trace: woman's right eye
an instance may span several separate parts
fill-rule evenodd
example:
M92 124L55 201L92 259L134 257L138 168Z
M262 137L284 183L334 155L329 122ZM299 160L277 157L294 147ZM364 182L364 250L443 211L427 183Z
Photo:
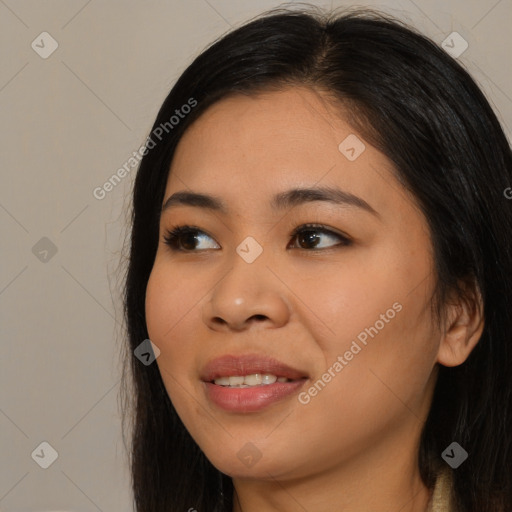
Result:
M170 230L166 231L164 238L165 243L174 251L189 252L194 252L199 248L195 245L203 238L209 238L213 240L211 237L198 228L187 225L177 226ZM216 244L216 247L198 247L202 250L207 249L216 249L221 247Z

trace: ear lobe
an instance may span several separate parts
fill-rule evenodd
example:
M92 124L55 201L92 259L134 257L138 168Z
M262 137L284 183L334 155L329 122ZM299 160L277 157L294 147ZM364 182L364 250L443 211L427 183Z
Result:
M476 286L473 286L473 292L470 297L460 297L453 303L446 304L446 319L444 331L442 334L437 358L437 362L445 366L450 367L461 365L465 361L480 339L482 334L485 322L483 312L483 301L480 292Z

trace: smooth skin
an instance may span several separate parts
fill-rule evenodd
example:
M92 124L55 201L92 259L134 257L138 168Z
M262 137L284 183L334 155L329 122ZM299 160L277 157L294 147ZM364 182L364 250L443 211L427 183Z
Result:
M425 512L431 495L420 479L417 458L421 430L429 411L439 363L448 366L461 365L479 340L484 325L480 310L454 300L447 307L447 323L440 328L431 316L430 302L435 283L431 239L427 222L410 194L397 182L391 162L351 127L321 92L299 86L252 96L231 96L211 106L186 132L178 145L170 170L164 200L177 191L192 191L216 196L226 204L226 213L178 203L162 212L159 245L146 293L146 315L149 337L161 350L157 363L169 395L183 423L214 466L232 477L236 491L234 512L279 511L342 512ZM306 373L310 377L302 390L307 390L348 350L359 333L374 325L395 302L403 307L306 406L294 395L255 413L224 412L208 400L199 374L208 360L227 354L264 353ZM270 203L274 195L292 188L332 186L362 198L376 213L353 205L313 201L274 211ZM163 240L167 230L183 224L200 228L196 240L182 236L182 251L175 251ZM350 133L359 137L366 149L352 162L337 148ZM250 235L264 250L251 264L247 263L235 250ZM250 468L236 455L249 442L262 454ZM333 233L319 231L292 238L293 229L307 223L321 224ZM351 242L348 246L336 234L347 236Z

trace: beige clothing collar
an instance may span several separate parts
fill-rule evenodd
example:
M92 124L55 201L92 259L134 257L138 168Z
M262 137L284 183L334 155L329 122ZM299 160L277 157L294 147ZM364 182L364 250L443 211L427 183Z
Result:
M451 493L452 483L451 469L446 468L437 476L436 482L431 499L427 508L426 512L452 512L454 511Z

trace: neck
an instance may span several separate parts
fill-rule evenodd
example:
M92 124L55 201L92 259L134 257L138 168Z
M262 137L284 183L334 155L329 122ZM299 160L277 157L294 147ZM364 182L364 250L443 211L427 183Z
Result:
M299 478L292 479L276 478L269 474L267 479L233 478L234 491L233 502L233 512L294 512L298 511L319 512L358 512L369 510L376 512L398 511L403 512L426 512L431 498L431 493L421 479L416 457L419 444L419 429L414 436L403 436L404 432L395 432L394 441L384 449L381 443L377 443L358 456L358 460L345 461L343 464Z
M320 512L360 512L365 509L374 512L388 512L392 510L403 512L426 512L432 495L418 476L396 475L386 478L377 483L369 477L358 480L348 477L343 481L336 480L335 484L324 477L320 480L308 479L308 482L281 481L257 482L234 482L235 487L233 512L254 512L264 510L268 512L293 512L297 511Z

